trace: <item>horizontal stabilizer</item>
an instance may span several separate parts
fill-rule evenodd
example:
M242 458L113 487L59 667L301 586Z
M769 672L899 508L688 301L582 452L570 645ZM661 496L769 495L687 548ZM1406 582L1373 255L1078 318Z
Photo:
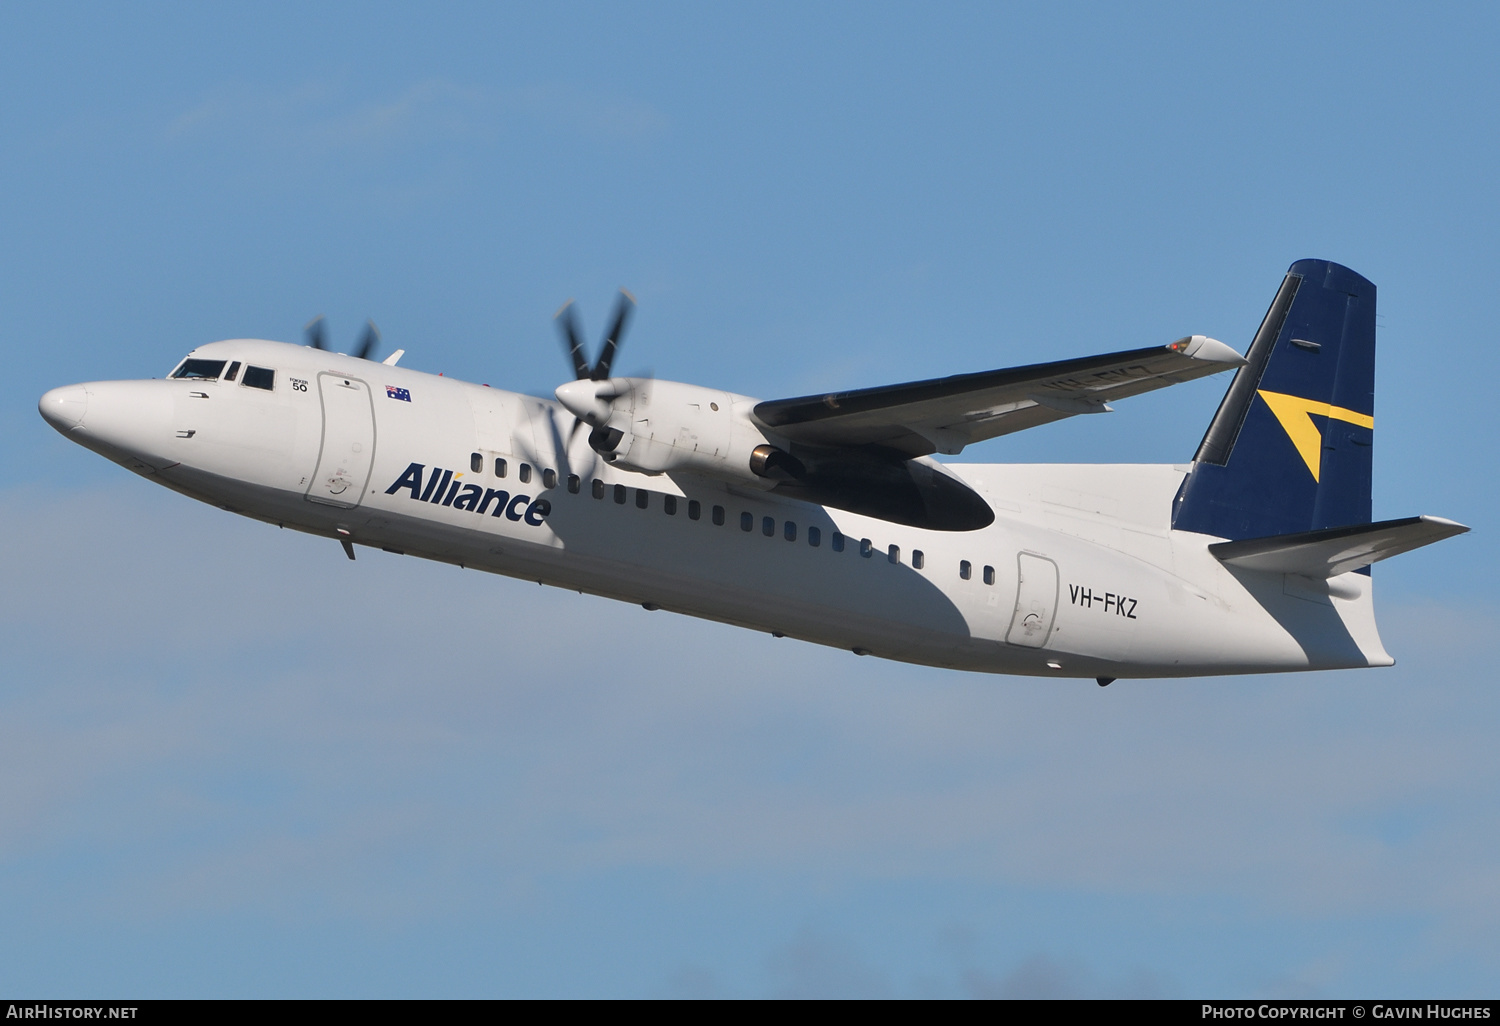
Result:
M1319 530L1212 544L1208 550L1223 563L1252 570L1289 573L1325 579L1365 567L1377 561L1469 531L1468 527L1441 517L1419 516L1368 524Z

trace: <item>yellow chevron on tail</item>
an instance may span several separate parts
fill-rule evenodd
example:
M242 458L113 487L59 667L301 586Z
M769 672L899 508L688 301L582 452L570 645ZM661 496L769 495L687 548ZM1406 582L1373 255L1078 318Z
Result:
M1322 432L1312 419L1313 414L1373 430L1373 416L1287 394L1258 390L1258 394L1267 404L1303 459L1315 481L1319 480L1322 445Z

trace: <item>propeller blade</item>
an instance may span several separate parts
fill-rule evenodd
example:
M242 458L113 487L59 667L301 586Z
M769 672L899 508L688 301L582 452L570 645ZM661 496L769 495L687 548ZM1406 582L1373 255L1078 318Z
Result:
M324 316L320 314L307 323L304 328L307 345L319 350L326 350L326 324Z
M360 341L353 355L360 359L370 359L380 340L380 332L372 320L368 320Z
M630 316L636 305L634 297L625 289L621 287L616 305L614 321L606 337L600 358L589 375L594 380L605 380L609 378L611 367Z
M579 430L585 426L584 422L582 419L575 416L567 437L564 451L571 452L574 440Z
M573 300L569 299L554 315L554 320L559 326L564 346L568 352L574 368L576 379L587 379L590 375L590 371L585 357L573 307Z
M579 430L585 426L584 422L576 416L571 417L571 424L565 435L561 429L559 411L552 410L546 419L554 453L559 465L558 469L564 476L577 473L581 476L591 472L595 464L591 461L589 467L576 469L572 453L575 439ZM591 456L597 456L590 451Z
M590 448L585 450L588 457L586 464L575 461L574 454L575 442L580 430L588 431L589 427L582 419L575 416L571 417L571 424L564 437L561 431L555 415L549 419L554 450L557 454L560 470L564 475L576 474L583 478L591 476L597 464L598 454Z

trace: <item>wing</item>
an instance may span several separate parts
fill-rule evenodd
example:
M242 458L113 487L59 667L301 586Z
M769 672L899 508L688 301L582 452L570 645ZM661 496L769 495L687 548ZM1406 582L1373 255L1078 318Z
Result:
M970 443L1084 413L1109 412L1108 402L1243 365L1246 361L1227 344L1197 334L1167 345L1104 355L824 395L760 402L752 412L764 425L794 443L832 447L875 446L911 457L935 453L956 454Z

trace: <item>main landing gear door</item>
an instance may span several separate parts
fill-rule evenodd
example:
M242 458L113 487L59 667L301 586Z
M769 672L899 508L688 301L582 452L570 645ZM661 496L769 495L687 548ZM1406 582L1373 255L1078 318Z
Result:
M322 444L316 469L305 497L310 501L347 508L359 506L371 472L375 437L372 399L368 385L364 381L323 372L317 376L323 414Z
M1006 638L1007 642L1020 646L1038 648L1043 647L1049 638L1056 609L1058 594L1058 572L1055 563L1047 558L1023 552L1018 555L1019 568L1017 597L1012 622Z

